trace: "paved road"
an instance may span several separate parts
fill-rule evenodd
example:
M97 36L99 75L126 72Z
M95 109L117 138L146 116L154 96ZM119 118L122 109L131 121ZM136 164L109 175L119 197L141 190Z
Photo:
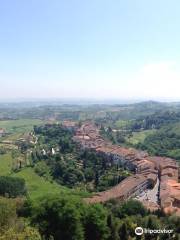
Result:
M158 193L159 183L159 179L157 179L157 182L153 189L144 191L143 193L136 197L136 199L140 200L141 201L146 200L150 201L154 203L158 203Z

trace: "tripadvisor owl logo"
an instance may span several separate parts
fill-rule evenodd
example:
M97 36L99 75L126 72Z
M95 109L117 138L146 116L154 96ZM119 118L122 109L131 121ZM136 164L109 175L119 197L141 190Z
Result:
M143 233L143 228L141 227L136 227L135 232L136 235L142 235Z

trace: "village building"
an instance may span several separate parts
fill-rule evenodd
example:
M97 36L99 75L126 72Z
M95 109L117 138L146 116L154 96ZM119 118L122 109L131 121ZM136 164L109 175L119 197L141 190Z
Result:
M5 129L1 128L0 129L0 137L1 137L5 136L6 132Z
M106 191L97 193L97 194L90 198L85 199L85 201L90 203L101 202L105 202L111 199L125 200L131 197L134 197L151 188L158 184L159 194L160 206L156 203L149 201L146 205L150 208L154 209L160 207L166 212L180 214L180 183L178 183L179 171L179 167L176 160L170 158L162 157L150 157L147 152L141 151L135 149L120 147L122 146L112 145L110 142L106 141L100 136L98 127L94 124L90 122L86 122L88 123L83 124L76 130L76 134L73 138L76 143L83 149L89 149L95 151L102 156L111 164L117 164L126 168L134 173L134 175L126 178L116 186Z

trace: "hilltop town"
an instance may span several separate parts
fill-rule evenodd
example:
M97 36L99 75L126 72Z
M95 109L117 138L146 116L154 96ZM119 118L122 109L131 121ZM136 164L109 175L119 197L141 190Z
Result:
M128 240L136 239L135 231L136 227L163 229L171 229L175 232L167 235L168 239L179 239L180 193L179 173L180 147L180 105L169 105L150 102L123 106L119 105L109 106L49 106L29 108L3 109L2 119L0 121L0 216L0 221L4 226L0 231L5 237L10 234L8 239L17 238L18 234L26 236L30 233L34 233L32 239L50 239L48 233L53 236L55 240L59 240L59 230L63 224L61 239L74 239L75 229L82 229L83 237L75 239L89 240L93 239L112 240L124 240L125 234ZM12 220L15 224L13 230L9 224ZM69 238L64 237L64 232L71 234ZM44 238L44 231L48 232L47 236ZM93 232L97 232L96 236L92 237ZM67 225L71 227L66 232ZM150 234L147 239L152 239ZM141 238L146 240L146 235ZM37 234L42 237L36 238ZM22 231L18 231L22 226Z
M100 135L99 127L91 122L85 122L80 127L76 127L75 135L73 139L81 148L93 150L104 157L108 161L112 163L117 163L133 172L133 176L128 177L117 185L109 190L97 193L93 197L85 199L86 202L91 203L102 203L112 199L125 200L129 198L136 198L143 202L143 204L152 210L162 208L167 213L173 213L180 214L180 183L178 182L179 174L179 167L175 159L164 157L149 156L147 152L138 150L131 148L125 148L120 146L114 145L103 139ZM68 128L74 128L76 124L65 121L64 125Z

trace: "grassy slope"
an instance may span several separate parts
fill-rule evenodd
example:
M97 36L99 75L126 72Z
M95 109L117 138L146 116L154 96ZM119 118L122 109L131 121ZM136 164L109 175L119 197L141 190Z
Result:
M47 181L43 178L39 176L34 172L33 168L26 168L19 172L15 173L11 173L12 161L13 161L10 152L9 154L3 155L0 156L0 176L10 175L13 176L20 177L24 179L25 179L29 194L32 198L34 198L40 196L45 193L59 193L63 191L67 191L67 189L61 186L60 186L53 182L54 183L51 183Z
M47 181L43 178L39 176L34 172L33 168L26 168L21 171L17 173L13 173L12 177L13 176L20 177L24 179L25 180L29 195L32 198L36 198L48 193L51 194L64 193L68 193L70 190L64 187L60 186L54 182L50 183L52 182Z
M22 169L22 170L16 173L11 173L12 161L13 161L10 153L9 153L5 155L0 155L0 176L10 175L16 177L20 177L24 179L25 180L29 196L32 199L34 199L44 195L45 194L70 194L75 195L81 197L89 196L88 192L84 192L79 190L72 190L66 187L60 185L55 182L50 182L39 176L35 173L33 168L30 167Z

